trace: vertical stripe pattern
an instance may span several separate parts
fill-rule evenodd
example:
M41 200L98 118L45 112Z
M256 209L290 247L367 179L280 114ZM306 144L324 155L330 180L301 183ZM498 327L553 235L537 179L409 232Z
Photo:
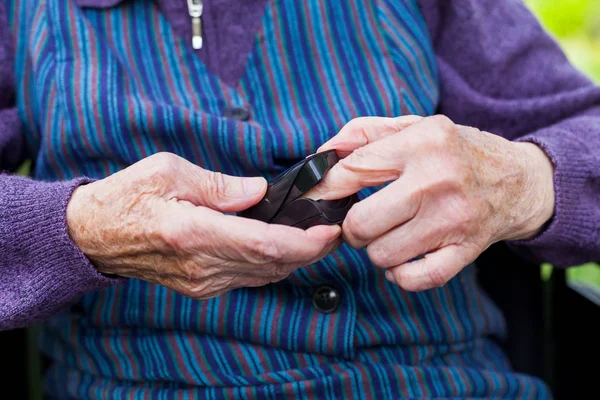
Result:
M66 179L81 175L101 178L156 152L169 150L205 168L235 175L272 177L290 164L311 153L352 118L369 115L396 116L407 114L432 115L436 110L439 85L434 55L416 0L296 1L270 0L240 81L234 87L224 83L193 54L186 41L174 35L169 23L150 0L129 0L109 9L78 8L72 0L39 0L34 8L25 0L4 1L8 4L17 52L18 103L38 179ZM542 382L513 373L501 351L490 336L504 334L502 316L476 284L475 267L471 265L443 288L409 294L386 281L382 271L372 266L365 252L344 246L318 263L299 269L284 281L261 288L240 289L214 299L194 301L164 287L133 279L121 286L85 295L74 309L52 318L44 325L42 349L55 362L47 375L46 390L50 397L170 399L275 398L347 398L462 397L542 398L548 395ZM312 291L321 284L337 288L342 300L338 311L325 315L312 306ZM225 109L236 106L251 110L249 122L224 117ZM364 189L359 196L370 196L376 189Z

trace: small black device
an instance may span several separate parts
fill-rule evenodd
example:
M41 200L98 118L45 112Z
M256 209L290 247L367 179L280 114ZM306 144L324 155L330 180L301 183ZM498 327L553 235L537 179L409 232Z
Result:
M286 225L306 229L316 225L328 225L341 224L352 206L359 199L356 194L337 200L316 200L301 196L319 183L325 175L339 160L335 150L330 150L319 153L312 154L294 165L279 175L269 183L265 196L259 203L252 207L239 213L239 216L263 221L269 223Z

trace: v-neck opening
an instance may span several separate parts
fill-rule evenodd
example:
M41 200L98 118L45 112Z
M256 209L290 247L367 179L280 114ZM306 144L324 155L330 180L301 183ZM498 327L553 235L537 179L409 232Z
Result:
M206 71L222 85L239 93L237 89L242 78L250 55L255 47L257 37L260 33L266 8L270 0L246 0L242 6L235 0L204 0L202 21L203 29L203 48L199 50L192 49L192 28L186 0L151 0L151 7L157 7L159 13L165 20L173 36L183 41L184 48L203 64ZM117 6L125 0L75 0L78 6L82 8L107 8Z
M203 27L203 48L199 50L193 49L191 44L192 34L191 19L188 15L186 1L170 2L166 0L156 0L159 11L169 24L174 35L184 40L187 49L199 59L213 76L217 76L221 82L233 89L239 86L239 81L243 77L247 61L254 48L257 36L260 32L268 0L255 0L245 1L243 5L234 6L235 0L204 0L202 23Z

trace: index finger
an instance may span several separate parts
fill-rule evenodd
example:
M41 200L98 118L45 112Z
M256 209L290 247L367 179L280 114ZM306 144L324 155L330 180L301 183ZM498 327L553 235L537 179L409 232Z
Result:
M413 157L420 147L422 139L437 128L436 120L431 118L421 118L401 131L382 137L375 141L353 150L351 154L341 160L331 168L318 185L306 193L307 197L326 200L339 199L358 192L364 188L378 186L396 180L402 175L407 164Z
M388 136L399 132L415 123L420 121L422 117L415 115L407 115L394 118L382 117L361 117L352 120L343 127L335 136L320 147L316 152L320 152L335 149L340 157L345 157L356 149L377 141Z

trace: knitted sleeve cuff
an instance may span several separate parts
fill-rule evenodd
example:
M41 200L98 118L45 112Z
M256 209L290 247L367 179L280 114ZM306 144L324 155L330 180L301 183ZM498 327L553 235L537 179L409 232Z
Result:
M90 183L89 179L83 178L61 182L40 182L21 177L0 175L0 288L4 293L0 295L0 327L31 324L34 320L46 317L75 300L84 293L119 283L125 279L108 277L98 272L83 253L77 248L69 236L66 221L66 208L72 192L80 185Z
M531 240L508 242L509 246L540 262L548 262L557 267L569 267L600 260L599 249L600 208L597 199L599 189L590 184L594 179L591 172L597 167L593 156L590 152L590 144L579 136L562 127L553 127L519 138L518 142L531 142L541 147L550 158L554 165L555 212L551 220L540 234Z

